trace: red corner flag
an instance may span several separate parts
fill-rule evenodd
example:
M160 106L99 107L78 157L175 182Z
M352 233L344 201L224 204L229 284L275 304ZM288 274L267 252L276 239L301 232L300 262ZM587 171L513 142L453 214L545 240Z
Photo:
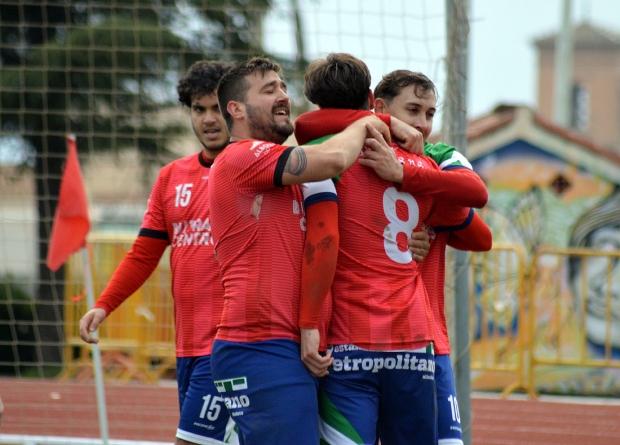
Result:
M71 254L75 252L85 245L85 239L90 227L87 199L77 153L75 136L69 134L66 138L68 152L61 182L58 202L54 218L47 257L47 267L53 271L58 270Z

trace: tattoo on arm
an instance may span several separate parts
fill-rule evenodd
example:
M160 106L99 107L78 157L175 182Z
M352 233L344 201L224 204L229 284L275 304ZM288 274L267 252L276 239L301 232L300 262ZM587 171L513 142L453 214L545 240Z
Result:
M305 150L301 147L295 147L292 151L285 165L284 170L285 172L295 176L299 176L306 170L307 164L307 160Z

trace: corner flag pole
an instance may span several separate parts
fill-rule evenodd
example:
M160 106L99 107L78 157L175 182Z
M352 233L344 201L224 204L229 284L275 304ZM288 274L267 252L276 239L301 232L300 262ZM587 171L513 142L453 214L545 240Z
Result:
M83 269L86 291L87 304L90 309L94 304L94 296L92 274L89 255L86 245L86 238L90 228L90 222L87 197L78 157L76 136L72 134L66 135L67 155L63 171L58 198L47 255L46 264L52 271L57 271L67 260L70 256L80 250L82 251ZM92 351L94 372L96 387L101 438L104 445L108 445L108 429L100 351L98 344L92 344ZM92 337L97 337L95 332Z
M99 344L92 344L92 351L93 367L95 380L100 433L103 445L108 445L109 441L109 434L105 395L100 351ZM83 264L84 277L86 289L86 301L89 308L94 306L94 295L92 273L89 253L87 247L82 247L81 249ZM98 338L97 331L91 333L92 338Z

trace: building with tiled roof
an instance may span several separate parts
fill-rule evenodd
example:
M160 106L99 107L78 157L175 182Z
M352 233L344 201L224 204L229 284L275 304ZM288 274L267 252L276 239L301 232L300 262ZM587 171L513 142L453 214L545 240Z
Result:
M585 21L573 29L573 95L572 100L573 108L571 126L599 145L620 154L620 34L602 28ZM553 114L555 73L554 68L554 52L556 44L556 35L549 35L534 41L539 53L538 108L540 116L550 120Z
M617 200L620 195L620 155L596 144L578 131L559 127L527 106L501 105L491 112L470 121L468 125L466 154L476 171L487 184L490 200L482 215L494 232L494 242L504 241L521 245L527 251L532 252L539 246L544 244L564 247L572 245L577 222L590 212L610 200ZM620 227L620 205L611 210Z

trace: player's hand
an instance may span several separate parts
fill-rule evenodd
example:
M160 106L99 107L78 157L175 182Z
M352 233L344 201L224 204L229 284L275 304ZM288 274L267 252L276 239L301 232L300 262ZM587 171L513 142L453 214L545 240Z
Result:
M105 310L100 308L93 308L86 313L81 319L79 325L80 338L87 343L95 344L99 342L99 338L93 338L90 334L95 331L96 331L101 322L106 318L107 314Z
M421 132L405 123L394 117L391 117L391 128L394 135L395 142L405 150L413 154L423 155L424 149L424 138Z
M318 329L306 329L300 328L301 340L301 359L312 375L316 377L322 377L328 374L328 368L333 362L331 355L321 356L318 351L320 342L320 335Z
M365 146L372 150L364 150L362 156L358 161L362 165L372 168L382 179L393 182L402 183L404 175L404 167L398 160L391 146L387 144L383 137L372 128L368 130L374 137L365 139Z
M370 128L374 129L376 133L379 133L389 146L391 142L391 138L390 129L381 119L374 115L370 115L360 119L355 122L357 124L361 124L365 125L367 132L367 137L370 138L375 138L369 131Z
M1 398L0 401L0 427L2 424L2 420L4 413L4 408Z
M408 241L408 248L412 256L413 260L419 263L426 257L429 251L430 247L430 237L426 231L424 226L422 226L422 230L413 233Z

